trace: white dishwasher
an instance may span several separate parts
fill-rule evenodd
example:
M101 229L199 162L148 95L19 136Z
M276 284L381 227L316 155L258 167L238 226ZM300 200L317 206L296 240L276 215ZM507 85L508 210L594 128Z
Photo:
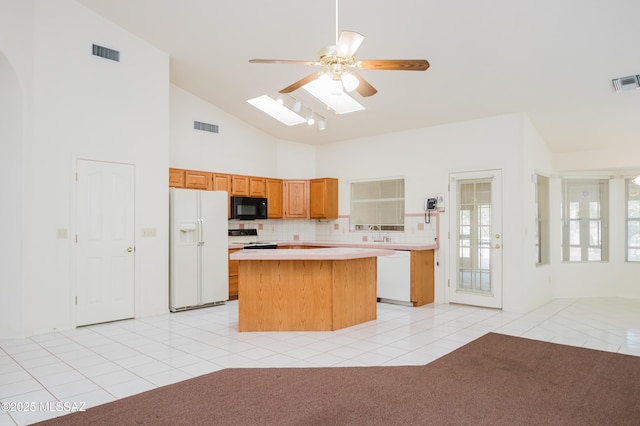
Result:
M396 250L393 255L381 256L377 256L377 297L383 302L411 304L411 251L406 251Z

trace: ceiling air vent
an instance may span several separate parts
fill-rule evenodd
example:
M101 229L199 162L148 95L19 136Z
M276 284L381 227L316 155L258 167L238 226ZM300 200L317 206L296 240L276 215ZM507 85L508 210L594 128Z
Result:
M219 129L218 125L211 124L197 121L194 121L194 129L214 133L219 133Z
M93 43L92 50L92 54L100 57L119 62L119 56L120 52L118 51L94 44Z
M619 92L623 91L632 90L640 88L640 75L634 75L612 79L612 85L615 92Z

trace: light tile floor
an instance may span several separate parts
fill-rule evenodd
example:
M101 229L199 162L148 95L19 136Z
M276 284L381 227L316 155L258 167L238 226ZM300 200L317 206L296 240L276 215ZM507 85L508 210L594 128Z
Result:
M601 298L597 299L558 299L526 314L520 314L460 305L434 304L416 308L379 302L377 320L334 332L282 332L238 333L238 302L233 301L221 306L91 326L19 340L0 340L0 425L27 424L111 401L161 386L230 367L319 367L401 365L419 365L428 363L489 332L494 332L583 347L640 356L640 300Z

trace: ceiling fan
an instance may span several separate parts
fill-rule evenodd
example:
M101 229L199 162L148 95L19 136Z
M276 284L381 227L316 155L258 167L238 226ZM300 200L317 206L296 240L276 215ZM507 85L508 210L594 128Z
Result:
M353 69L376 70L398 70L425 71L430 65L427 60L359 60L354 56L356 51L364 40L364 36L356 32L343 31L338 38L338 0L336 0L336 45L324 47L318 53L317 61L260 59L250 59L250 63L300 64L314 66L322 66L322 70L309 75L279 91L279 93L290 93L319 78L325 78L341 84L345 91L349 92L356 90L362 97L373 96L377 91L374 87L358 74Z

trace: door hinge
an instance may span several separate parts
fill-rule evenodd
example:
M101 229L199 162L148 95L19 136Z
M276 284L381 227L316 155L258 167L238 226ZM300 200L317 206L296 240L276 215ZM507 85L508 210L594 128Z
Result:
M448 231L448 237L446 238L450 239L450 231Z
M76 183L78 180L78 174L76 171L75 176Z
M78 237L76 233L75 235L75 243L79 242L78 241Z
M448 192L450 192L450 184L448 184Z
M448 278L447 283L447 287L450 287L450 281Z
M77 306L78 302L78 298L79 297L75 296L75 303Z

